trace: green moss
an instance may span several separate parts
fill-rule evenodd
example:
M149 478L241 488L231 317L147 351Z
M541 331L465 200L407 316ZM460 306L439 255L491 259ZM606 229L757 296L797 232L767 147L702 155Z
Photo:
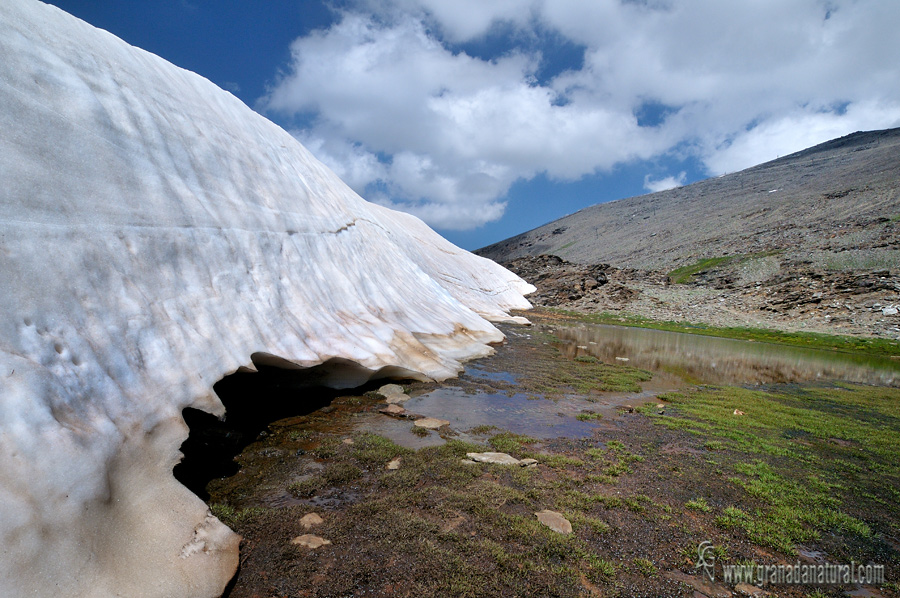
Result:
M736 256L724 256L720 257L703 259L691 264L677 268L669 272L668 276L672 283L679 284L689 283L693 276L703 271L731 263L743 257L737 254Z
M491 437L488 441L491 447L497 451L507 453L516 456L522 453L524 449L523 445L534 443L534 439L527 436L515 434L508 432L501 432Z
M209 506L212 514L229 527L236 528L240 523L266 513L266 509L259 507L251 507L238 510L227 504L223 503L214 503Z
M354 436L354 443L352 446L352 454L355 459L366 465L373 466L380 466L399 456L406 455L412 452L408 449L403 448L386 438L373 434L368 433Z
M689 509L707 513L712 511L712 507L708 504L705 498L699 497L700 498L693 499L684 504Z
M647 577L654 577L657 573L657 569L653 562L647 559L643 558L634 558L633 563L638 572Z
M797 544L817 539L824 532L867 538L873 533L868 524L846 512L849 507L857 508L860 500L868 500L873 509L887 510L895 517L900 514L900 508L891 505L892 489L900 485L900 449L895 440L900 430L900 390L848 385L829 387L782 388L776 391L708 387L668 396L681 415L650 415L657 422L678 429L691 429L707 438L703 444L740 456L730 466L736 474L727 479L759 503L760 507L748 511L729 506L715 521L723 529L743 529L753 542L793 555ZM687 506L702 510L695 500ZM745 415L734 416L734 409L741 409Z
M602 418L602 414L593 412L584 412L576 415L576 419L580 421L594 421L598 420Z

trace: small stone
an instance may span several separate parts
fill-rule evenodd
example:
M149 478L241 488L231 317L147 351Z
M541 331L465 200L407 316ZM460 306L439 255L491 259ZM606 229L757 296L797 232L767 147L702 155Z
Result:
M477 462L507 465L520 465L520 461L508 454L497 452L489 452L477 453L473 452L471 453L467 453L467 457Z
M664 404L657 404L656 407L658 409L665 409L666 405Z
M404 402L410 399L408 395L404 393L396 394L390 396L386 398L386 402L390 404L395 404Z
M309 529L324 522L321 516L316 513L310 513L300 518L300 523L305 529Z
M394 416L401 416L406 413L406 409L398 405L391 404L386 407L378 411L384 414Z
M429 417L424 417L413 422L416 427L435 430L439 428L444 426L449 425L450 421Z
M346 438L342 440L342 443L348 445L352 445L354 444L354 440L351 438Z
M752 598L762 598L766 596L766 592L762 589L758 587L748 584L744 583L740 583L735 586L735 591L739 594L749 596Z
M304 534L291 540L292 544L308 548L313 550L325 545L331 544L331 541L311 534Z
M393 396L405 394L404 389L400 386L396 384L388 384L379 388L376 392L383 397L387 399Z
M900 310L899 309L893 306L890 306L882 308L882 314L888 316L893 315L897 315Z
M733 413L733 415L737 416L741 416L746 414L744 412L737 409L735 409Z
M618 356L614 359L618 361L626 362L630 361L630 359L626 357L620 357Z
M398 470L400 467L401 462L401 458L397 457L386 464L386 469L389 470Z
M528 459L523 459L519 461L518 465L522 466L523 467L533 467L537 465L538 463L539 462L535 459L531 458L526 458Z
M572 527L570 522L558 512L548 510L544 510L539 512L535 513L540 523L546 526L557 533L566 534L572 533Z

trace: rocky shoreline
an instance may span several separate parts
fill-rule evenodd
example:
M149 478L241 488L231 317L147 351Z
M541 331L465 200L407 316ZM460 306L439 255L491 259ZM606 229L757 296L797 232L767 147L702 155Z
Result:
M668 273L616 267L605 264L575 264L553 255L524 256L502 264L538 288L529 298L535 306L559 308L584 313L610 313L636 315L652 319L700 323L723 327L746 326L794 332L802 331L900 340L900 272L888 270L870 271L831 271L815 268L809 263L768 255L736 263L728 263L696 272L685 283L676 283Z

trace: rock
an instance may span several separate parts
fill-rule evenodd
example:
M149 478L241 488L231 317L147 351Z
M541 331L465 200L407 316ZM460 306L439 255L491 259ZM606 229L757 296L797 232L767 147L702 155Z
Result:
M522 463L519 460L505 453L495 452L489 452L477 453L473 452L471 453L467 453L466 456L476 462L497 464L506 465L519 465Z
M733 415L737 416L741 416L746 414L743 411L736 409L733 411Z
M616 358L615 356L615 360L623 362L627 362L630 361L630 358L617 356Z
M384 398L389 399L394 396L405 395L405 391L400 385L394 384L388 384L381 387L375 392Z
M406 414L407 410L401 406L393 404L389 404L388 406L384 408L379 410L379 412L387 415L394 416L402 416Z
M173 477L172 467L189 432L181 414L186 407L225 416L212 385L233 371L278 367L319 387L358 387L389 368L415 378L440 380L456 376L464 360L485 355L505 337L490 321L512 320L507 310L529 308L523 295L534 288L496 264L453 246L415 217L364 201L291 135L210 82L39 1L0 1L0 286L4 313L0 330L0 479L2 483L0 544L7 549L0 564L4 595L72 597L119 595L146 598L219 597L238 566L240 537L208 513L208 506ZM384 287L373 294L370 280Z
M519 465L523 467L533 467L537 465L538 463L539 462L535 459L531 458L527 458L519 461L518 465Z
M321 516L314 512L305 515L300 519L300 523L305 529L309 529L315 526L322 524L324 521Z
M331 544L331 541L315 535L309 534L303 534L303 535L296 537L291 540L292 544L301 546L313 550L321 547L322 546Z
M626 404L619 407L620 410L626 413L633 413L635 410L633 406L629 405Z
M346 438L342 440L342 443L348 445L352 445L354 444L354 440L351 438Z
M572 533L572 527L570 522L558 512L548 510L544 510L539 512L535 513L540 523L546 526L557 533L566 534Z
M423 417L425 418L418 419L413 422L414 425L422 428L435 430L441 427L449 425L450 421L429 417Z
M767 594L767 592L761 588L745 583L738 583L734 589L739 594L749 596L752 598L764 598Z
M387 403L391 404L395 404L404 402L410 399L408 395L404 393L396 394L390 396L385 399Z
M397 457L386 464L385 468L388 470L399 470L401 463L401 458Z
M897 315L899 311L897 307L892 306L889 306L882 308L881 313L886 316Z

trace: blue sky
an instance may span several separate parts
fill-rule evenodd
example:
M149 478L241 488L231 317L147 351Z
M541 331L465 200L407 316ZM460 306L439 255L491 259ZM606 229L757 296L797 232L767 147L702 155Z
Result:
M416 214L457 245L474 250L593 204L662 189L745 168L850 132L900 126L900 3L893 0L439 0L287 0L202 2L198 0L53 0L52 4L178 65L205 76L292 133L359 193L372 201Z

